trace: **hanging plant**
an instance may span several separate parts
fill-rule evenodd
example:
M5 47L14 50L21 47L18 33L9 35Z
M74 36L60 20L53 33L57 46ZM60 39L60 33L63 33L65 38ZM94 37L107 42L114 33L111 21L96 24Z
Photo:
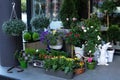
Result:
M4 22L2 26L2 30L9 35L16 36L17 36L21 35L23 30L25 30L26 26L26 24L21 20L15 19L11 19L11 20Z
M32 26L33 27L35 28L33 29L39 30L40 29L47 28L49 26L50 22L48 18L43 16L37 15L39 16L36 16L32 18L30 23Z

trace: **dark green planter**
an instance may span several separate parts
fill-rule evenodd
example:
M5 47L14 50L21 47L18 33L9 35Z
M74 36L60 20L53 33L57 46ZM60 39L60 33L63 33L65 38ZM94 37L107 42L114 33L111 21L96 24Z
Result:
M24 69L25 68L27 68L27 62L25 61L20 61L20 67Z
M74 75L73 72L70 72L66 74L64 71L59 71L49 70L45 70L45 72L46 74L58 77L61 77L67 79L72 79Z
M87 64L87 69L91 70L95 69L96 65L96 62L95 61L90 63L88 61Z

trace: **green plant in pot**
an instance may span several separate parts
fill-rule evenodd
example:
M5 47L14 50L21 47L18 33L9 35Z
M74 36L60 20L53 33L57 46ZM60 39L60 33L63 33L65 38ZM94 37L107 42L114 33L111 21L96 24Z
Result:
M29 32L27 31L23 33L23 37L25 41L34 41L39 40L39 36L38 32Z
M86 55L88 58L87 65L91 64L95 64L95 61L93 60L95 51L96 51L96 47L101 43L101 38L100 25L101 24L99 20L96 15L92 15L90 19L85 20L85 22L86 30L87 30L85 35L87 40L86 39L85 50Z
M116 5L114 1L115 0L104 0L102 5L100 9L101 9L102 13L103 12L107 11L107 13L111 13L116 9Z
M22 51L17 51L15 52L15 56L18 60L20 64L20 67L24 69L25 68L27 68L28 61L28 57L26 56L25 52L21 50Z
M44 49L38 49L37 52L38 59L43 60L48 57L48 51Z
M30 33L28 32L24 32L23 35L23 37L25 41L31 41L32 39L30 38L32 38Z
M6 33L13 36L17 36L22 35L22 31L25 30L26 26L26 24L21 20L16 19L12 19L8 21L5 21L2 26L2 30Z
M63 33L61 32L59 32L55 30L51 31L45 31L40 34L40 39L42 43L43 41L43 43L48 45L50 48L55 49L61 49L62 47L63 40L62 39Z
M115 44L116 41L120 41L119 35L117 34L120 34L120 29L118 25L112 25L108 28L107 32L108 38L110 42L114 42Z
M38 15L34 17L33 17L30 22L31 26L35 29L33 30L38 30L46 28L49 26L50 22L48 18L43 16Z
M75 62L75 69L74 70L75 74L83 74L81 73L85 72L85 63L81 57L81 59L77 58L74 58Z
M48 59L45 60L45 64L44 65L45 69L49 70L53 69L51 70L58 71L64 71L67 75L67 73L72 72L73 74L74 70L74 59L70 58L67 58L63 56L58 56L60 57L56 57Z
M90 53L91 55L94 54L95 51L95 48L97 45L100 44L101 40L100 24L101 24L99 20L96 15L94 15L90 19L87 19L84 22L85 23L85 27L86 27L86 34L85 35L87 40L86 40L85 51L86 51L86 53ZM91 53L93 53L91 54Z
M96 67L96 61L92 59L94 58L92 57L88 57L87 62L87 69L92 70Z
M37 32L33 32L32 37L32 38L34 41L39 39L39 34Z

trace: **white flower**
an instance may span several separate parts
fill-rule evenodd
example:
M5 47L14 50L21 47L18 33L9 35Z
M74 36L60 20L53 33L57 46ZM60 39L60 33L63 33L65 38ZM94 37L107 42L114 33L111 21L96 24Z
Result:
M99 30L95 29L96 32Z
M28 57L25 57L25 60L28 60Z
M75 21L78 19L74 17L72 18L74 22Z
M87 29L88 30L89 30L88 26Z
M89 54L90 53L93 51L89 50Z
M84 32L87 32L87 30L84 30Z
M37 52L40 50L36 49L36 53Z
M89 26L92 28L93 28L93 26Z
M69 21L69 18L66 18L67 21Z
M25 52L24 54L23 52L23 56L26 56Z
M100 40L101 40L100 36L98 34L97 39Z

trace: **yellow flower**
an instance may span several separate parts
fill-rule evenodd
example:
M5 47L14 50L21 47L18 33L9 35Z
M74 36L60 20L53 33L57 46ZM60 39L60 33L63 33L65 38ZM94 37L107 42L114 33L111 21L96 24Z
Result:
M82 61L79 63L81 67L84 65L84 62Z
M52 33L54 36L57 31L55 30L54 30L53 29Z
M75 59L70 58L66 58L67 61L73 61Z
M74 58L74 60L81 60L78 58Z
M60 56L60 58L65 58L63 59L67 58L64 56Z

